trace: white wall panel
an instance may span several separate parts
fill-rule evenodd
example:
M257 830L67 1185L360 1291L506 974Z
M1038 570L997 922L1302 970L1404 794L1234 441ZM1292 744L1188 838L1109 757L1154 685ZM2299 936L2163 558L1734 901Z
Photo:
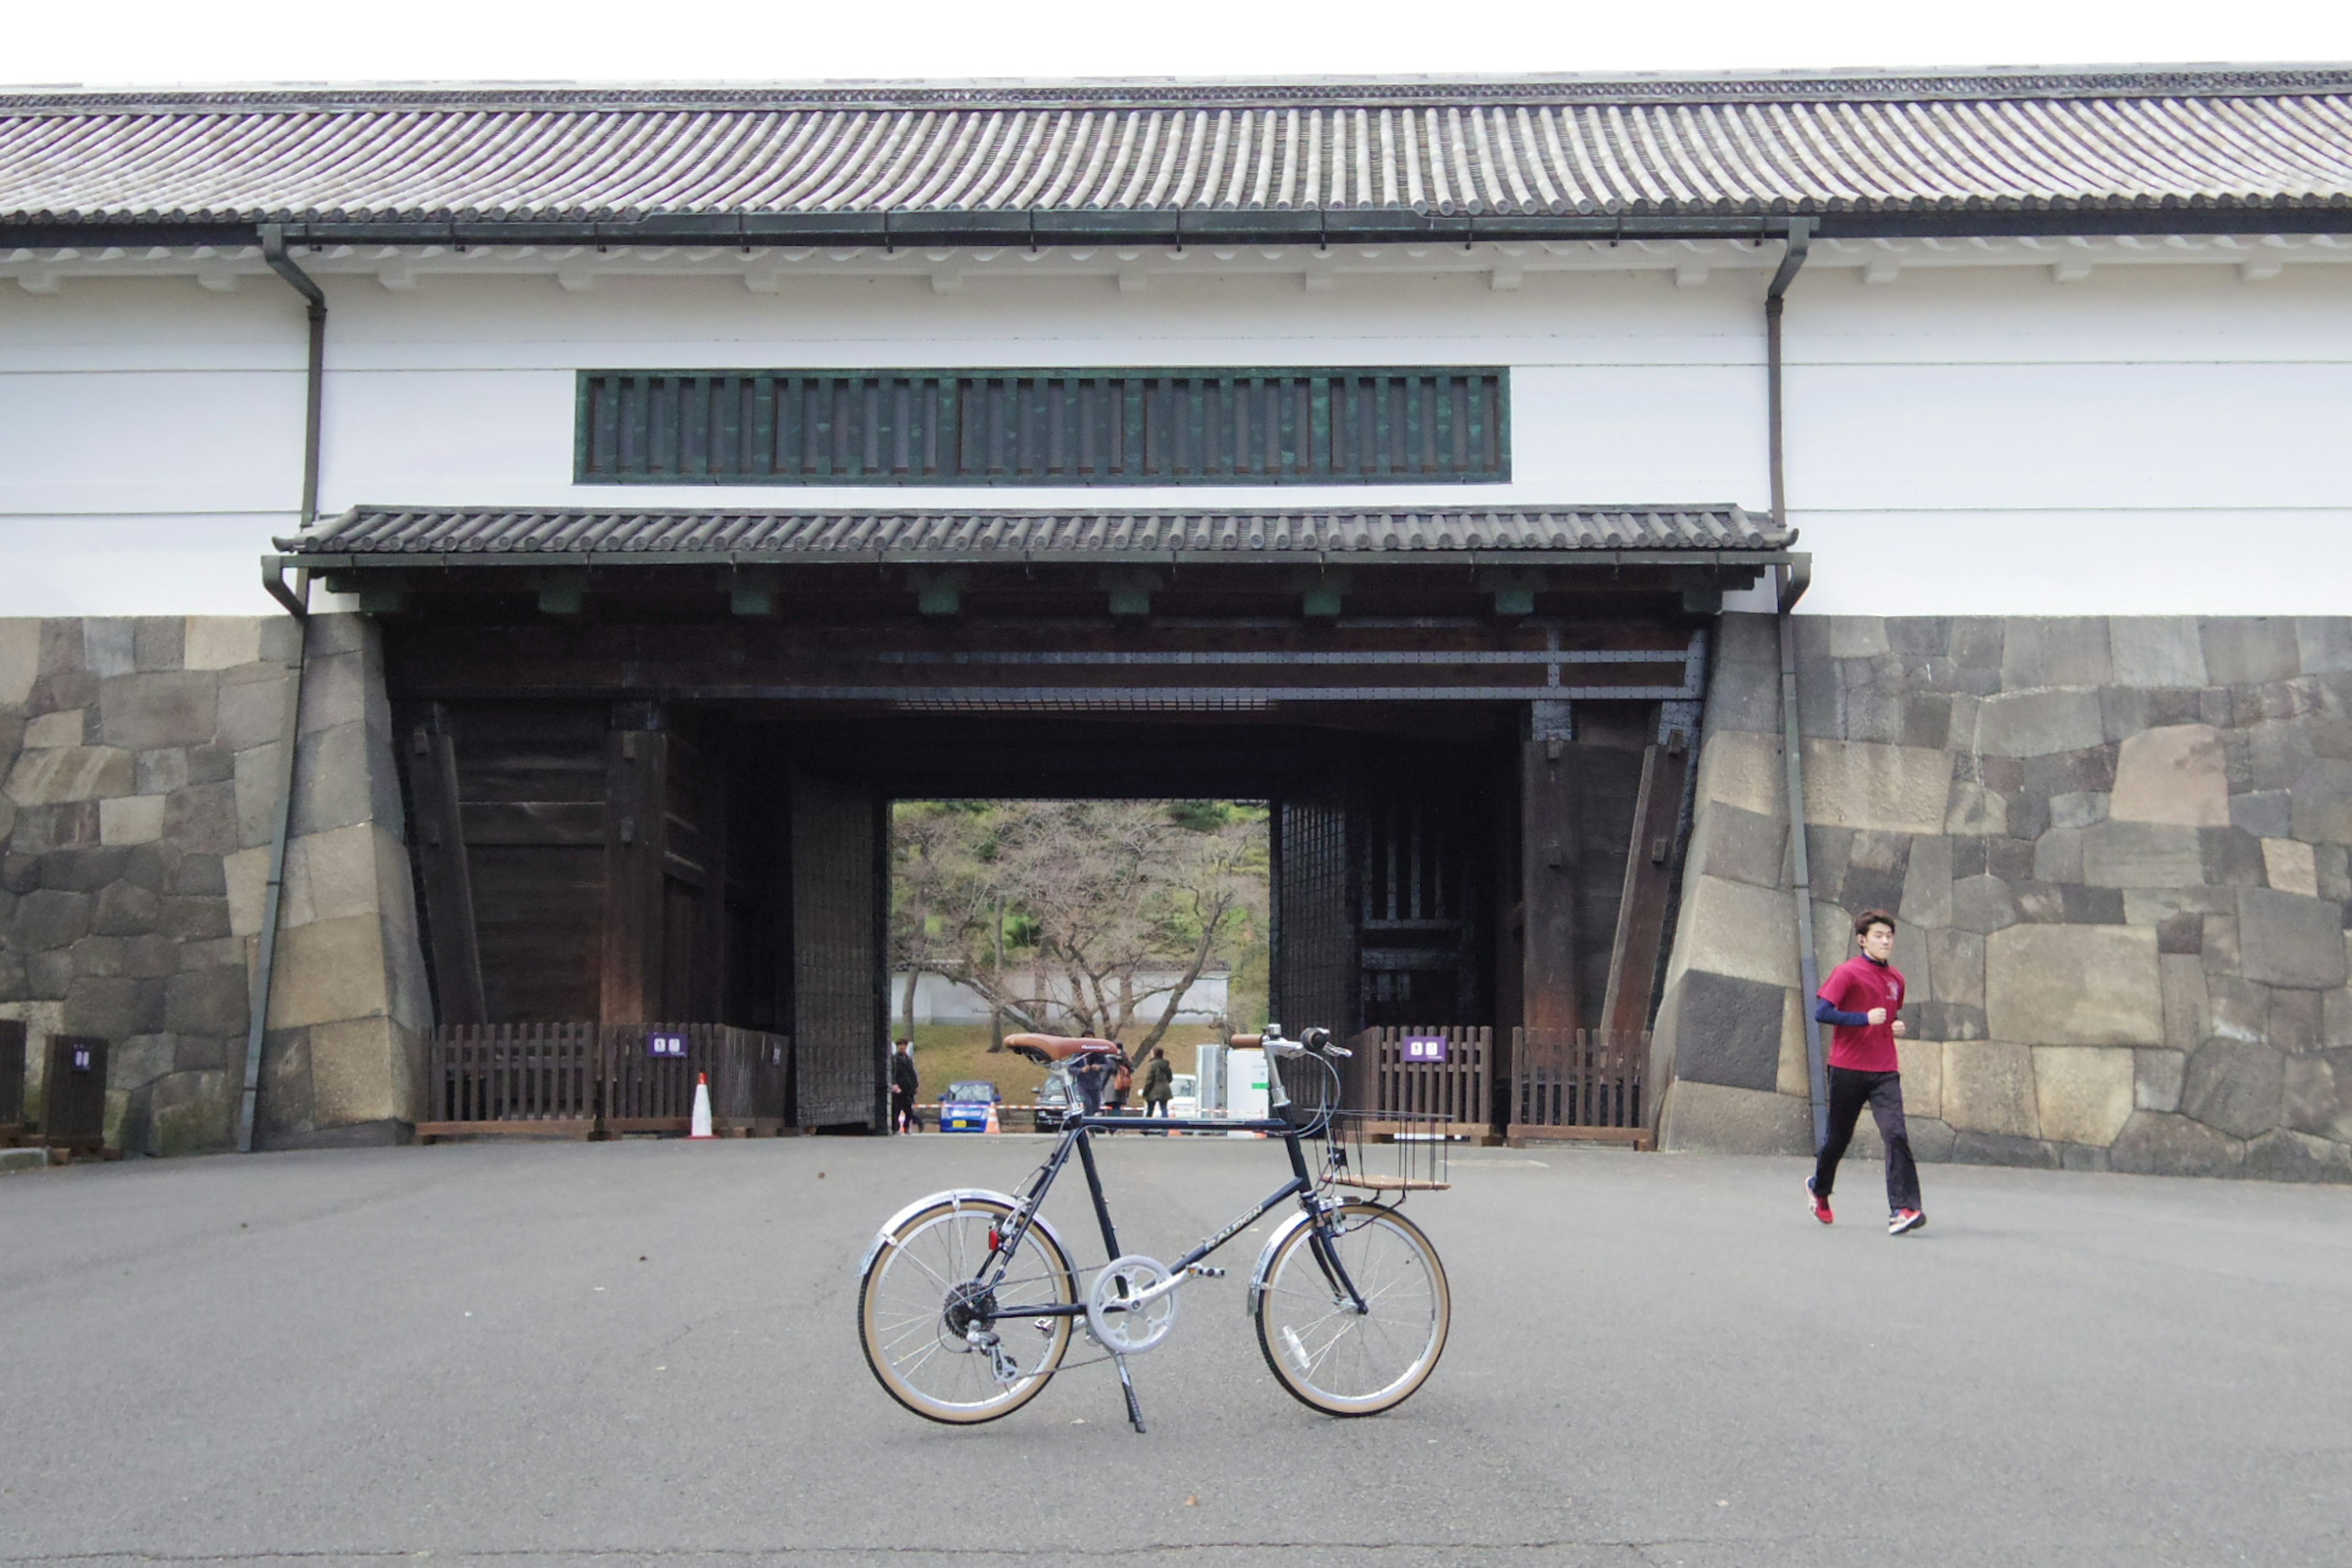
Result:
M271 550L271 537L292 531L291 510L282 514L107 517L18 515L0 516L0 616L264 615L283 612L261 586L259 559Z
M181 512L291 510L299 504L304 394L303 376L291 372L0 374L0 515L33 512Z

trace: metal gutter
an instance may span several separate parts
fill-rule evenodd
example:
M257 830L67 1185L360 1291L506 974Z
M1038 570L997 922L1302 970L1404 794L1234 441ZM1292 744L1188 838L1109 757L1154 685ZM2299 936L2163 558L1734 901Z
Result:
M278 561L265 557L263 584L296 621L299 641L280 734L278 795L255 973L249 1000L249 1017L238 1125L238 1150L249 1153L254 1149L260 1074L282 908L286 855L290 830L301 702L307 663L310 571L298 565L295 588L288 590ZM307 530L318 516L325 332L328 311L323 291L287 254L285 236L277 225L263 225L260 233L264 255L271 268L305 298L308 309L307 387L300 526Z
M1828 1127L1826 1065L1821 1025L1812 1016L1811 1000L1820 986L1807 841L1793 607L1811 582L1810 553L1793 558L1779 569L1780 583L1777 609L1786 793L1789 804L1790 858L1801 993L1801 1012L1806 1033L1809 1089L1816 1148L1827 1140ZM1784 257L1769 285L1765 306L1768 340L1768 407L1769 479L1772 518L1778 526L1787 527L1783 375L1783 315L1786 292L1803 266L1809 247L1810 231L1801 225L1792 227Z
M1666 566L1764 569L1811 557L1783 550L1441 552L1116 552L1009 557L1005 553L896 551L754 553L610 550L577 552L294 553L262 557L266 584L273 572L306 569L313 573L389 570L420 572L472 568L550 569L783 566L803 567L992 565L1008 568L1116 563L1175 566L1272 566L1322 565L1466 568L1517 565L1581 566L1599 568Z

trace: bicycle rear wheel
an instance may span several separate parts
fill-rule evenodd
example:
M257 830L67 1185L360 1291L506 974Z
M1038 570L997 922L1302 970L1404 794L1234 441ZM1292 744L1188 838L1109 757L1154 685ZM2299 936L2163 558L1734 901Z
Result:
M1372 1415L1399 1405L1423 1384L1441 1356L1450 1327L1450 1290L1433 1247L1413 1224L1385 1205L1358 1202L1333 1210L1323 1226L1302 1226L1285 1238L1266 1270L1256 1310L1257 1336L1267 1365L1283 1387L1310 1407L1341 1417ZM1331 1267L1336 1261L1368 1309L1360 1313Z
M980 1284L992 1258L992 1235L1010 1229L1013 1210L999 1200L943 1195L898 1224L873 1258L861 1281L858 1310L861 1343L870 1369L886 1392L913 1413L946 1424L979 1424L1008 1415L1036 1396L1058 1367L1069 1343L1072 1319L1066 1316L1035 1319L999 1317L1000 1309L1075 1303L1075 1279L1067 1256L1041 1225L1031 1227L1004 1278L984 1290ZM1012 1372L1006 1377L993 1356L964 1336L964 1326L975 1323L998 1332Z

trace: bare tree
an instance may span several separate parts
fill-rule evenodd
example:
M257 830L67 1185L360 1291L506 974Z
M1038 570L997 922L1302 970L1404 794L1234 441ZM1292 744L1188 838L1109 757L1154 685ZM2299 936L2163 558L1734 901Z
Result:
M1263 820L1221 808L1187 812L1156 802L1011 802L986 807L903 807L893 959L908 969L950 975L1025 1025L1055 1024L1078 1033L1119 1038L1158 998L1157 1019L1138 1051L1160 1041L1189 988L1220 958L1231 960L1262 926L1266 894ZM1026 962L1007 965L1001 958L1000 938Z

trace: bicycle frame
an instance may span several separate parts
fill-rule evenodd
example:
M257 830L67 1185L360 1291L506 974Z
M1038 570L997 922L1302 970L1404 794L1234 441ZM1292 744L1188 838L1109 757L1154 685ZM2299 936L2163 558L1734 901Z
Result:
M1321 1210L1312 1196L1318 1184L1308 1170L1299 1144L1302 1130L1278 1119L1240 1121L1179 1118L1145 1118L1080 1115L1066 1123L1061 1141L1035 1175L1015 1194L1019 1214L1010 1232L992 1238L993 1248L976 1279L991 1290L1002 1281L1041 1209L1044 1199L1076 1149L1086 1179L1108 1259L1122 1256L1092 1148L1092 1131L1257 1132L1283 1139L1292 1169L1291 1178L1261 1202L1169 1265L1170 1280L1148 1295L1175 1288L1190 1270L1284 1202L1296 1197L1318 1229L1313 1250L1323 1271L1360 1314L1369 1310L1358 1289L1320 1234ZM1081 1300L1067 1304L998 1305L993 1315L999 1319L1086 1317L1087 1305Z

